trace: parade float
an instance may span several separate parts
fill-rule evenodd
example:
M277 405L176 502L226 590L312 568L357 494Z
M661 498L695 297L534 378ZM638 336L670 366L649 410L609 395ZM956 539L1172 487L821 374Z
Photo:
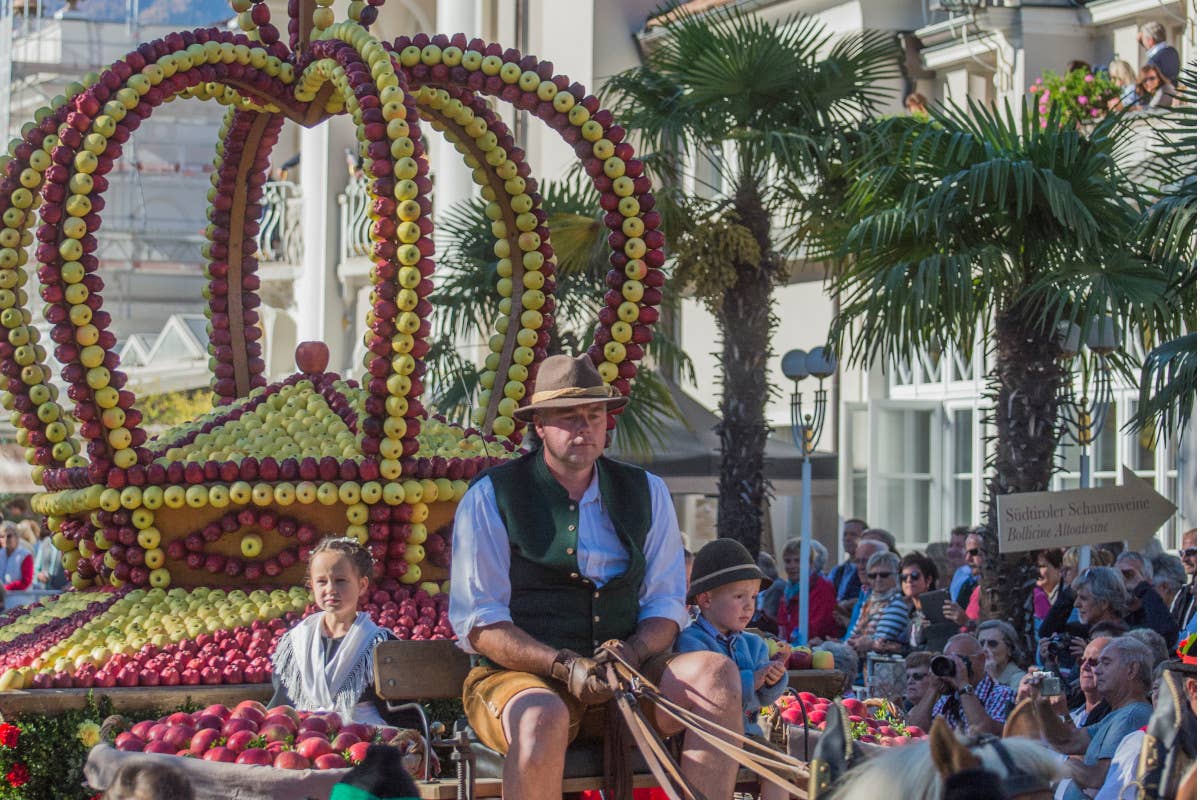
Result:
M621 127L593 95L540 59L460 34L378 39L368 31L383 0L352 1L347 20L336 21L329 0L290 0L286 32L277 28L263 0L232 0L241 32L216 28L183 31L143 44L39 111L0 161L0 387L39 492L31 505L47 519L73 590L0 615L0 709L6 716L96 714L115 706L160 713L178 705L264 700L269 695L270 653L280 634L311 609L303 579L308 552L325 535L351 535L371 549L377 569L367 612L402 639L450 638L446 596L453 511L473 475L516 454L524 432L513 414L530 392L554 325L555 255L530 164L490 102L498 99L540 118L572 147L599 193L612 263L590 354L605 381L627 395L662 303L664 241L649 179ZM192 98L227 105L209 195L205 274L213 411L151 438L120 365L96 252L109 174L140 126L161 104ZM295 374L271 384L264 373L255 244L271 152L286 119L311 127L343 113L353 120L371 197L371 309L365 321L363 373L353 377L331 373L323 343L300 344ZM429 170L423 137L435 131L454 144L479 186L495 238L497 310L471 428L449 422L423 405L435 270ZM56 736L91 742L91 720L73 718ZM35 285L50 340L44 341L30 309ZM0 763L13 764L17 738L0 741ZM32 780L20 761L8 785Z

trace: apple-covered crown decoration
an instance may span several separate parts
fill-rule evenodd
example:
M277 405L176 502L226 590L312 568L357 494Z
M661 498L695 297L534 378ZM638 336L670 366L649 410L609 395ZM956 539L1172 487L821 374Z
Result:
M649 180L611 112L546 61L463 35L417 35L383 43L368 31L383 0L351 1L348 20L335 21L330 0L290 0L286 44L262 0L232 0L242 32L211 28L180 32L141 45L37 112L0 161L0 390L41 492L32 505L46 516L75 586L252 583L262 575L298 585L311 543L330 533L353 535L369 546L380 573L410 583L446 577L448 521L471 476L515 452L523 432L513 413L527 402L554 323L555 258L539 193L524 154L485 98L496 97L540 118L571 144L599 192L612 251L604 304L589 355L605 381L626 396L662 299L664 243ZM178 98L213 100L227 106L209 196L205 294L215 411L150 438L118 357L96 252L108 174L138 128L162 103ZM364 373L357 381L326 371L328 351L318 342L298 348L299 373L268 386L262 354L256 246L270 154L286 119L311 127L343 112L353 118L371 199L372 304L366 321ZM435 270L429 165L420 134L426 125L446 137L462 155L487 203L498 262L498 311L471 429L448 423L422 405ZM26 279L35 272L51 343L42 343L30 309ZM69 414L52 379L51 346L72 408Z

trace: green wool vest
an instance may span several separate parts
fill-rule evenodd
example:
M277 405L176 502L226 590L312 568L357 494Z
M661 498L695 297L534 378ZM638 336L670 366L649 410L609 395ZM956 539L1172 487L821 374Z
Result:
M577 555L579 515L578 505L550 473L540 449L485 472L493 483L500 517L505 525L511 548L511 590L510 611L515 625L546 645L590 656L601 643L612 638L627 638L636 630L639 610L639 592L646 570L644 544L652 519L649 485L645 470L602 457L596 463L601 500L617 534L630 555L628 570L599 588L580 572Z

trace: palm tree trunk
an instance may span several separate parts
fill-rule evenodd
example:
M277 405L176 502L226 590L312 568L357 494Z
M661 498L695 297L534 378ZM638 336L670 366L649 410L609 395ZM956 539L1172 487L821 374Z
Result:
M771 334L775 323L772 307L772 294L775 272L770 247L770 220L756 188L747 188L736 193L734 203L740 223L753 233L764 256L759 264L737 264L738 281L724 293L717 317L721 338L722 391L719 412L721 419L717 429L721 444L720 474L718 484L718 535L738 540L753 554L758 554L761 545L764 509L769 496L763 471L764 451L768 434L764 411L769 393L767 373Z
M993 535L988 537L986 565L981 581L980 602L982 619L1000 618L1010 621L1019 632L1025 630L1025 602L1035 576L1033 553L998 554L996 498L1001 494L1046 491L1055 468L1055 457L1060 434L1059 389L1066 374L1058 360L1060 350L1052 331L1035 321L1027 308L1003 308L996 314L995 363L990 379L994 405L995 446L987 488L987 525Z

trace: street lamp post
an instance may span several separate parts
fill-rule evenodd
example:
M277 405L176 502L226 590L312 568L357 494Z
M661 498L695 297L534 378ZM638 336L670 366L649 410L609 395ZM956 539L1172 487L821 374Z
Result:
M811 491L812 479L811 456L824 426L828 395L823 382L836 371L836 358L826 352L825 347L817 347L808 352L796 348L783 355L781 366L784 375L794 383L790 399L790 419L793 442L802 454L801 533L798 610L797 644L807 644L809 628L809 580L812 533L811 528L812 506ZM811 410L806 412L799 383L810 376L819 380Z
M1097 435L1103 428L1113 401L1111 367L1107 357L1121 346L1120 336L1112 317L1099 317L1089 324L1087 336L1083 337L1078 325L1066 323L1059 326L1058 337L1063 359L1071 365L1071 375L1062 388L1060 396L1060 411L1066 435L1079 446L1079 488L1091 488L1091 450ZM1090 544L1080 547L1078 568L1081 573L1090 566L1091 550ZM1074 386L1074 362L1078 358L1080 362L1080 393L1076 394ZM1082 352L1081 340L1091 355Z

